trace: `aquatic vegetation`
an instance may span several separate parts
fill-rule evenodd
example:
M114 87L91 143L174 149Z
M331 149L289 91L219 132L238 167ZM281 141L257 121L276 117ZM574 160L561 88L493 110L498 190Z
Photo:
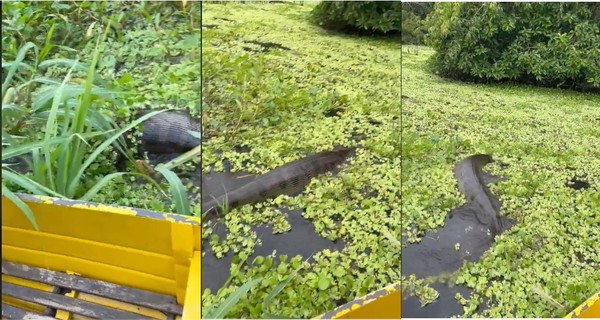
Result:
M275 4L204 4L202 37L203 135L202 171L220 171L227 167L233 172L260 174L312 153L329 150L335 145L359 148L336 175L326 174L312 181L298 197L280 196L266 203L275 207L243 206L230 211L223 219L227 233L224 238L213 237L216 226L204 226L202 236L217 256L235 253L231 264L235 275L229 284L216 292L203 292L203 306L215 305L253 277L264 278L227 316L259 317L262 313L261 303L271 290L296 268L302 257L287 257L284 251L273 256L258 256L237 270L236 261L245 261L263 243L252 227L262 223L274 226L278 232L286 230L285 220L291 220L276 207L303 209L303 217L310 220L319 236L332 240L341 239L346 245L341 251L326 249L318 251L300 272L269 304L267 312L290 317L310 317L400 279L399 248L392 245L381 231L385 226L395 238L400 238L400 133L399 120L400 56L399 43L389 39L363 38L331 34L309 23L311 5Z
M600 289L600 256L594 246L600 239L600 146L600 96L569 91L508 84L490 85L469 84L445 80L427 72L426 61L433 53L431 49L420 47L418 55L407 53L405 47L402 58L402 116L403 124L402 165L403 235L411 242L418 241L425 231L438 228L449 210L464 203L452 175L452 168L462 157L477 153L491 154L496 161L485 169L508 178L491 186L491 192L499 197L502 204L501 214L517 221L516 225L498 237L479 262L465 264L457 273L456 282L474 289L474 296L465 300L464 316L503 317L561 317L565 313L531 291L532 285L541 288L569 310ZM485 298L491 307L479 314L475 313L476 306ZM572 188L573 181L584 181L579 189Z

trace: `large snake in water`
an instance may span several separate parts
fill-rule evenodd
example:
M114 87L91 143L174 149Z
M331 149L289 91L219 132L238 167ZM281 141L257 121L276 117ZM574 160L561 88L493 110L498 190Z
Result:
M216 214L222 208L233 209L243 205L258 203L282 194L291 195L302 191L312 178L332 170L342 163L356 148L342 148L335 150L316 153L284 165L275 169L231 190L227 190L224 194L216 198L202 202L202 212ZM144 121L141 142L143 148L150 153L182 153L197 147L200 143L200 139L190 134L189 131L200 131L200 122L194 120L186 114L172 111L164 112Z
M457 181L459 191L464 195L470 206L474 209L477 220L481 223L489 226L491 231L494 236L500 233L503 227L500 217L500 211L501 203L490 191L483 180L482 173L482 168L488 164L494 162L492 156L484 154L477 154L468 157L457 163L454 169L455 177Z
M314 154L308 156L286 164L256 178L249 182L239 186L232 190L228 190L222 195L216 198L211 199L202 203L202 212L214 214L218 213L220 209L230 210L246 204L258 203L276 197L281 194L292 195L302 191L312 178L332 170L341 163L353 152L355 148L343 148L333 151L326 151Z

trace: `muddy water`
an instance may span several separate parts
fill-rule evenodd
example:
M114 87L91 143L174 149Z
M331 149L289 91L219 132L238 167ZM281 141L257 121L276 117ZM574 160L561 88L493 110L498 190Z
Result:
M413 274L418 278L422 278L456 272L465 261L477 261L492 244L494 240L488 227L481 224L476 218L472 209L461 207L451 211L445 219L444 227L427 233L419 243L411 244L402 249L402 275L407 276ZM439 299L424 307L420 307L419 299L413 296L404 296L402 303L402 317L412 318L427 317L441 317L446 318L463 314L463 308L454 297L457 292L461 293L463 297L468 298L471 293L471 289L461 286L450 287L446 284L437 282L429 286L439 291ZM514 225L514 221L505 217L501 217L504 230ZM454 246L457 243L461 244L458 248Z
M477 206L468 203L461 207L451 210L445 219L443 227L426 233L419 243L409 244L402 249L402 274L407 277L412 274L419 278L454 273L466 261L477 261L482 255L493 244L493 238L489 225L485 225L477 217ZM449 286L444 283L437 282L429 285L438 291L440 295L436 301L423 307L421 306L418 298L407 294L403 294L402 309L402 317L414 318L425 317L441 317L446 318L463 314L463 308L454 297L457 292L466 298L470 298L471 289L461 286ZM485 184L494 183L505 179L483 172L481 178ZM516 223L508 218L500 216L501 233ZM484 303L479 311L486 307Z
M311 221L303 218L301 210L288 210L284 208L277 209L286 214L292 231L282 234L274 234L270 226L263 225L251 227L262 241L262 246L256 246L254 252L246 261L251 262L255 257L269 255L276 251L276 256L286 255L290 258L296 255L300 255L305 259L309 257L314 253L328 248L333 251L341 250L344 246L343 240L339 240L335 242L321 237L315 231ZM214 293L224 284L230 274L230 267L233 254L230 252L221 259L217 259L210 248L208 241L203 241L202 250L205 254L202 258L202 290L208 288ZM217 197L223 194L224 190L230 190L239 185L251 181L255 176L244 173L211 173L202 175L202 197L203 201L212 197ZM217 225L213 226L214 233L218 235L220 240L226 237L226 227L217 221ZM276 257L275 261L279 261Z

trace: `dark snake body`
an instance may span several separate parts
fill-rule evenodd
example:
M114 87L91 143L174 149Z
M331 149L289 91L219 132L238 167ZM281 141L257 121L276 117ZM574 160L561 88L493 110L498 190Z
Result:
M152 159L161 159L160 156L167 155L177 155L188 151L200 145L200 139L190 134L188 131L193 131L200 132L201 128L200 121L194 119L186 113L174 111L165 111L154 116L146 120L142 123L142 135L139 141L139 147L138 151L146 151L150 154L153 154ZM26 154L21 156L8 159L3 162L12 165L13 170L22 173L31 172L31 154ZM126 157L119 151L115 165L119 171L126 171L125 165ZM138 112L137 117L138 118L152 111L151 109ZM128 146L124 141L122 145L117 146L122 150L126 150Z
M142 136L140 140L142 146L144 150L150 153L160 154L165 153L183 153L192 149L200 145L200 139L190 134L188 131L193 131L200 132L201 128L200 121L196 121L186 114L181 112L167 111L156 115L143 122Z
M289 163L257 177L248 183L231 190L227 190L222 196L202 202L202 212L209 212L216 214L221 206L230 210L246 204L258 203L282 194L293 195L301 192L311 179L319 175L332 170L350 155L354 148L344 148L336 150L317 153ZM149 153L159 154L182 153L190 150L201 144L200 139L191 135L188 131L201 131L200 121L195 121L187 114L171 111L167 111L156 115L143 122L142 136L140 141L143 149Z
M333 151L326 151L311 155L284 165L257 177L253 180L232 190L228 190L219 197L202 202L202 213L218 214L220 207L230 210L246 204L252 204L261 202L278 196L282 194L293 195L301 192L311 179L319 175L332 170L346 159L354 150L354 148L345 148Z
M489 155L481 154L476 154L468 157L456 164L454 171L455 177L457 181L459 190L465 197L469 205L473 207L478 221L489 226L493 235L499 234L502 230L502 223L500 219L500 211L501 203L490 191L483 180L482 175L482 168L488 164L494 162L493 158Z

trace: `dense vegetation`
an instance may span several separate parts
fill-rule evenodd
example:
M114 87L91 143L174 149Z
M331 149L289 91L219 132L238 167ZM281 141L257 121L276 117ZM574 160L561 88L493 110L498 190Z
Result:
M203 315L252 278L262 279L227 315L231 317L264 317L270 314L306 318L315 316L355 297L400 280L399 246L390 241L400 237L400 135L399 124L400 50L396 41L333 35L310 23L312 5L276 4L218 4L204 3L202 7L202 75L203 136L202 173L224 170L223 160L230 162L232 172L264 173L287 162L318 151L331 150L335 144L359 147L357 153L335 177L329 174L313 180L304 193L296 197L281 196L263 205L247 205L231 211L223 218L227 234L225 238L217 237L211 225L204 223L202 236L219 258L230 252L234 253L231 281L217 292L205 291L202 296ZM288 256L283 252L246 260L261 244L260 235L250 228L262 224L272 225L274 234L291 231L290 218L280 211L280 207L303 210L302 218L308 220L321 237L346 243L342 250L319 250L312 256ZM297 274L268 305L264 303L272 291L297 270Z
M395 281L414 289L426 304L436 298L436 293L421 280L401 278L401 237L417 243L426 231L440 227L447 212L463 203L452 173L453 164L471 153L491 153L497 161L490 171L508 178L490 188L502 200L502 213L518 221L515 227L498 237L480 261L467 263L447 280L473 289L473 297L456 297L464 306L464 316L509 317L560 317L600 289L600 256L596 248L600 238L600 96L569 91L512 84L471 84L449 81L429 72L428 60L444 76L478 81L512 80L549 86L592 87L600 85L599 4L461 3L438 4L424 23L431 6L378 2L324 2L320 4L202 4L201 69L199 65L200 3L102 2L3 2L2 64L3 194L10 190L52 195L173 212L164 185L133 183L140 175L129 160L122 172L116 172L117 155L135 146L135 134L123 139L121 132L133 126L137 110L179 109L197 115L201 88L203 140L201 172L224 171L226 161L232 170L260 174L305 155L340 145L358 147L358 153L334 175L328 174L315 180L297 197L281 196L264 204L239 207L222 218L228 235L220 239L208 223L203 224L202 237L218 258L232 252L231 280L218 291L202 293L203 313L222 302L240 287L246 290L223 317L311 317ZM248 260L262 240L251 228L266 223L276 233L288 232L292 226L280 207L299 209L321 237L344 242L343 250L321 250L308 257L277 253ZM419 47L419 54L401 53L398 43L388 39L333 34L318 27L379 33L402 32L405 43L419 42L427 26L433 48ZM14 172L10 157L32 153L32 173ZM199 213L199 189L190 182L185 189L196 197L192 205ZM197 172L200 159L193 160L180 174ZM478 313L477 306L486 298L490 308ZM545 292L562 306L556 306L536 292ZM402 111L399 89L402 84Z
M335 1L323 1L318 4L312 12L314 21L319 25L327 29L351 31L360 31L364 33L378 34L395 33L401 31L402 17L401 3L389 1L365 1L357 2Z
M199 10L194 3L184 7L180 3L51 2L2 2L3 30L2 45L3 89L2 121L3 135L3 192L10 195L9 190L110 203L166 211L174 211L166 189L155 184L136 184L134 176L145 176L134 168L133 160L144 157L134 152L137 138L133 130L128 140L121 136L123 132L136 126L140 121L134 121L138 110L179 109L197 113L199 101ZM28 162L29 170L15 170L10 157L25 156L21 160ZM121 173L116 167L118 153L128 160Z
M458 79L474 81L493 81L508 80L545 86L593 90L600 91L600 3L562 3L438 3L428 18L431 25L429 29L429 44L437 51L433 57L433 67L442 76Z
M600 146L600 96L556 89L547 89L521 85L496 85L469 84L445 80L428 72L427 61L435 52L422 46L418 55L403 51L402 62L402 181L402 229L409 242L418 242L425 232L440 227L449 211L463 204L465 200L458 192L452 169L455 164L466 156L478 153L492 154L496 162L485 169L508 180L492 185L491 190L502 202L501 213L517 221L516 225L500 236L478 262L466 263L449 281L475 289L472 297L456 297L464 306L464 316L495 317L561 317L600 289L600 255L595 248L600 238ZM436 293L417 281L407 279L403 286L416 286L424 303L436 299ZM491 308L482 312L475 309L486 298ZM548 294L563 307L558 307L537 292Z
M402 42L404 44L419 44L423 43L426 32L426 28L425 19L432 9L433 7L433 3L427 2L402 2L402 17L401 15L402 22L401 28Z
M561 317L600 288L600 258L593 245L600 240L598 187L600 181L598 108L599 96L519 85L482 85L451 82L430 73L427 62L436 52L420 46L418 56L405 51L402 60L402 143L399 155L397 93L391 89L398 87L397 46L388 41L331 34L306 23L312 19L329 28L383 30L369 20L373 11L358 12L361 5L368 7L373 3L347 4L327 2L316 7L285 4L203 5L202 71L203 81L203 172L224 170L225 159L233 170L260 174L309 152L327 149L336 142L360 146L365 149L337 175L314 180L304 193L295 198L282 196L264 205L240 207L223 217L227 235L223 240L215 235L211 225L204 226L202 237L219 257L233 251L232 278L217 292L204 291L201 302L207 311L234 295L240 301L223 314L232 317L311 317L367 292L402 279L403 286L413 288L424 304L436 299L436 292L421 279L401 278L399 271L400 234L410 242L418 242L425 232L440 227L447 213L464 202L457 190L451 167L459 160L473 153L490 153L497 161L489 170L508 179L490 188L502 201L502 214L516 220L518 224L498 238L478 262L467 263L445 281L473 288L473 297L455 297L464 307L464 316L513 317ZM271 225L274 233L290 231L289 218L275 208L280 206L304 209L303 217L308 218L322 237L344 240L346 247L342 251L323 250L310 257L275 255L246 260L262 242L251 227L261 224ZM433 20L423 21L429 7L405 7L418 21L408 29L423 32L423 26L433 25L434 40L440 30ZM490 307L484 311L476 311L485 299ZM396 191L398 176L402 179L401 197ZM357 134L367 139L357 144ZM433 14L440 15L441 4ZM549 303L548 296L559 304Z

